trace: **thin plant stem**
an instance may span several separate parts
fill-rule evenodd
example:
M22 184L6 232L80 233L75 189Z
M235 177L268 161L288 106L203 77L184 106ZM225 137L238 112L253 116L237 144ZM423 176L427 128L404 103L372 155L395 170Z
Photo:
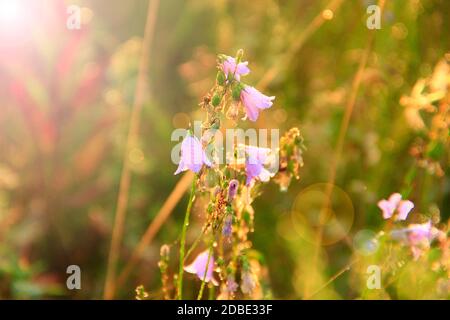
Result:
M262 89L266 88L271 81L283 70L289 66L296 54L304 44L323 24L326 20L323 14L324 10L328 9L334 12L338 10L342 4L344 0L332 0L327 5L325 9L318 13L310 23L304 28L302 28L302 32L296 37L282 58L278 59L283 63L278 63L274 65L269 69L265 73L257 85L257 87Z
M213 242L211 242L209 249L207 261L204 273L201 285L197 299L197 300L201 300L203 295L204 288L206 283L206 278L209 267L210 260L212 255Z
M159 230L168 218L178 202L183 196L191 184L194 178L193 172L187 171L176 185L171 193L164 203L163 205L147 228L143 236L140 240L137 246L136 246L124 268L120 274L117 281L117 288L121 287L125 282L133 269L138 262L144 251L147 248L154 238Z
M209 286L209 291L208 300L214 300L215 291L215 287L213 286Z
M193 201L194 201L196 181L197 180L193 179L190 194L183 224L180 243L179 260L179 269L178 278L177 291L178 299L180 300L182 299L183 281L184 264L185 248L186 236L187 228L189 224L190 213L192 208Z
M112 234L112 238L109 253L103 299L114 299L115 291L116 272L124 230L131 179L131 175L129 163L129 151L135 143L139 130L141 114L147 90L147 77L150 53L150 49L153 38L158 7L159 5L159 0L154 0L149 2L145 29L139 65L137 82L135 90L133 107L131 111L128 133L123 156L123 165L121 175L114 222Z
M186 261L195 248L196 248L200 241L203 235L206 233L207 229L206 227L202 232L196 239L188 250L186 254L185 255L184 260Z
M331 162L327 186L325 192L325 200L319 215L319 223L318 230L316 235L315 248L312 262L314 266L317 266L323 235L323 224L325 223L326 213L330 205L332 192L336 178L337 166L340 160L342 153L346 136L356 101L357 96L362 80L364 71L366 67L369 56L371 52L375 36L375 32L371 31L368 38L364 53L361 57L356 74L355 75L352 82L351 89L345 108L345 112L339 130L336 148ZM309 285L305 283L304 297L309 297ZM382 11L384 6L385 0L379 0L378 4Z
M356 259L351 262L351 263L348 264L338 272L334 275L323 285L312 294L308 297L305 299L308 300L312 298L322 291L324 289L338 278L343 274L351 269L351 266L357 262L358 262L358 259Z

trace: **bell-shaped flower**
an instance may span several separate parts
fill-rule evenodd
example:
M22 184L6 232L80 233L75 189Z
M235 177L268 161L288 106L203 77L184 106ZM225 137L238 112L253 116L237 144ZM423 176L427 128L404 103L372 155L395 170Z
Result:
M238 81L240 81L240 76L244 76L250 73L250 69L248 67L248 63L247 61L236 64L236 59L232 57L228 56L227 55L222 64L222 69L228 80L229 78L229 74L233 75L234 78Z
M197 137L189 133L184 139L181 145L181 156L180 160L179 165L175 173L175 175L188 169L196 173L200 171L203 165L204 164L210 167L212 166L212 164L206 155L201 143Z
M393 193L387 200L383 199L378 202L378 207L382 210L383 218L388 219L392 217L396 212L395 220L405 220L410 212L414 207L413 201L406 200L402 200L402 196L398 193Z
M253 146L245 146L245 151L247 155L245 164L247 177L246 181L246 185L250 185L255 179L264 182L268 182L273 175L268 169L264 168L268 161L269 156L271 149L265 148L261 148Z
M184 270L189 273L195 274L201 280L205 279L205 282L212 282L216 287L219 283L214 279L213 275L214 263L214 258L212 252L209 258L209 264L208 262L209 250L205 250L197 256L193 262L189 265L184 267ZM206 272L206 278L205 275L205 270Z
M247 117L252 121L256 121L258 118L260 110L266 109L271 107L275 98L274 96L269 97L263 94L253 87L249 86L245 86L241 91L240 95L240 99L244 107Z

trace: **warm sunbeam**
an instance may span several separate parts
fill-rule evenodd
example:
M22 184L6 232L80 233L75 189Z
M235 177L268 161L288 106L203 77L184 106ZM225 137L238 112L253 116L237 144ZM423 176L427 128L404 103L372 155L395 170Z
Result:
M24 22L25 17L24 3L19 0L0 0L0 28L9 28L14 27L19 25Z

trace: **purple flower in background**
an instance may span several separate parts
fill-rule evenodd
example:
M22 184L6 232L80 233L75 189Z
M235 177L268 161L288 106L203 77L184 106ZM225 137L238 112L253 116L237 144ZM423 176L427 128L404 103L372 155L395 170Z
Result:
M247 174L246 184L249 185L251 184L253 180L257 179L263 182L269 181L272 175L264 166L267 161L268 156L270 152L270 149L264 148L260 148L252 146L247 146L245 147L247 155L245 166L246 164L246 176Z
M410 211L414 208L414 204L408 200L402 200L402 196L398 193L395 193L390 196L388 200L383 199L378 202L378 206L382 211L384 219L388 219L392 217L396 211L397 213L395 220L405 220L407 217Z
M430 221L422 224L410 224L407 228L403 228L391 231L391 237L395 240L402 242L408 245L417 245L422 243L427 242L433 238L432 226Z
M177 169L175 175L188 169L196 173L198 173L204 164L210 167L213 166L206 155L201 143L197 137L189 133L184 139L181 146L181 158Z
M266 109L271 107L275 98L274 96L269 97L263 94L253 87L249 86L245 86L242 90L240 94L240 98L244 106L247 117L252 121L256 121L259 115L260 110Z
M425 249L429 248L431 241L432 241L441 234L441 231L432 226L431 221L421 224L411 224L406 228L391 231L391 237L395 240L399 241L406 245L410 246L414 259L417 260L422 254Z
M241 280L241 289L244 294L252 294L257 285L254 274L250 271L245 271L242 273Z
M249 65L247 61L236 64L236 59L232 57L228 56L226 56L226 57L222 64L222 69L228 79L228 77L229 73L234 74L234 78L238 81L240 81L240 75L244 76L248 74L249 74L250 70L247 65Z
M214 279L213 275L214 263L214 258L212 252L210 257L208 267L207 266L209 253L209 250L205 250L196 257L192 264L184 267L184 270L189 273L195 274L201 281L205 278L205 282L211 281L216 287L219 283ZM206 277L205 276L205 271L207 267Z
M427 222L422 224L413 224L409 225L407 229L408 231L408 240L410 245L417 245L423 243L429 243L433 238L433 229L430 221Z
M238 285L235 280L233 275L228 275L226 283L227 292L230 293L234 293L238 289Z
M435 238L436 233L432 231L437 230L432 227L431 220L427 222L422 224L412 224L408 226L407 230L408 234L407 237L407 241L410 246L412 254L413 254L414 260L418 260L424 251L424 249L429 248L431 241Z

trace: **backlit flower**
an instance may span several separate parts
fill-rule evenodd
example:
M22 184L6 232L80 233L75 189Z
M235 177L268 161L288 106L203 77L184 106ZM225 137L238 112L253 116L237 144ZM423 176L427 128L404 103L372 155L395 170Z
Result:
M405 220L410 212L414 207L413 201L406 200L402 200L402 196L398 193L395 193L390 196L388 200L383 199L378 202L378 207L382 210L383 218L388 219L392 217L396 212L395 220Z
M211 281L216 287L219 283L214 279L213 275L214 263L214 258L212 252L209 258L209 264L208 261L209 251L205 250L196 257L192 264L184 267L184 270L189 273L195 274L201 280L205 279L205 283ZM206 278L205 275L205 269L206 271ZM208 263L208 268L207 266Z
M222 67L223 71L227 78L228 79L229 78L229 74L232 74L236 80L240 81L240 75L244 76L248 74L249 74L250 70L247 65L249 65L247 61L236 64L236 59L232 57L228 56L227 55L224 61L223 60Z
M275 98L274 96L269 97L263 94L253 87L249 86L245 86L242 90L240 94L240 98L244 106L245 111L248 118L252 121L256 121L259 115L260 110L266 109L271 107Z
M189 133L184 139L181 146L181 158L177 169L175 175L188 169L196 173L200 171L203 165L204 164L210 167L213 166L206 155L201 143L197 137Z
M249 185L256 179L260 181L265 182L269 181L273 174L263 166L267 163L269 154L271 150L267 148L260 148L252 146L246 146L245 150L247 154L246 161L245 166L246 164L246 176L247 174L246 184Z

